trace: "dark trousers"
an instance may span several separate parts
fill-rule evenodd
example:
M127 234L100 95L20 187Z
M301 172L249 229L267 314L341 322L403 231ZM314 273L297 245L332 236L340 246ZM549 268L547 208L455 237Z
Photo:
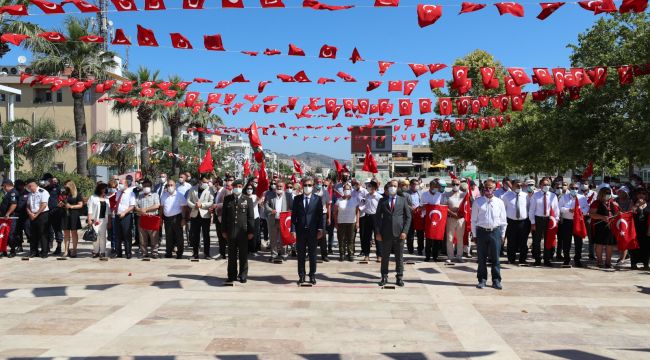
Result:
M264 241L268 241L269 240L269 236L268 225L267 220L263 218L260 218L260 237L264 239Z
M191 239L193 250L193 254L198 255L200 242L200 237L203 236L203 248L205 256L210 256L210 218L203 218L200 216L195 217L190 220L191 224L190 228L191 232Z
M59 245L63 240L63 235L62 224L64 213L58 208L54 209L50 209L48 217L48 224L47 222L48 230L47 234L48 238L48 246L52 246L55 240Z
M324 259L328 257L328 243L327 238L324 233L322 237L318 242L318 246L320 247L321 253L321 258ZM323 224L326 224L326 219L327 215L323 213Z
M166 240L165 248L166 250L166 257L171 257L175 246L177 250L177 258L182 258L184 247L183 238L182 213L174 216L168 217L164 216L163 219L165 228Z
M335 228L332 221L329 226L328 224L326 228L327 232L327 237L328 251L331 250L332 250L334 242L334 228Z
M116 216L111 216L110 220L108 221L111 221L111 229L107 231L107 239L110 243L111 249L111 253L115 253L116 245L116 235L115 237L117 226L117 221ZM162 234L162 232L159 233Z
M527 242L528 238L528 226L525 220L515 220L508 218L506 223L508 223L506 232L507 242L507 256L509 262L514 262L517 258L517 253L519 253L519 261L522 263L526 261L528 250Z
M478 267L477 276L478 280L487 280L487 259L489 254L498 254L501 244L501 229L499 228L492 231L488 231L480 227L477 227L477 243ZM499 256L492 256L491 271L492 281L501 280L500 269L500 260Z
M139 230L138 232L137 229L139 229L139 216L137 215L133 215L133 227L132 227L134 239L133 245L139 246L140 242Z
M365 256L370 256L371 246L371 242L374 237L374 215L370 215L366 214L365 216L360 218L360 222L361 244L362 254Z
M133 221L132 214L129 214L120 219L119 215L116 216L116 229L116 250L117 256L122 256L122 246L124 246L126 256L132 256L132 233Z
M432 259L436 262L440 252L440 251L444 246L445 245L445 241L439 240L435 240L429 239L427 238L425 242L425 257L427 260Z
M248 250L249 240L245 231L238 231L236 235L228 234L228 280L235 280L239 275L239 278L247 278L248 274ZM239 274L238 272L237 263L239 260Z
M549 220L549 217L542 217L536 216L536 229L533 234L532 252L535 260L537 262L541 261L542 257L542 247L543 249L543 258L545 262L551 261L552 256L554 252L554 249L546 249L545 245L546 237L546 231Z
M214 221L218 239L219 254L223 257L221 258L226 258L227 252L227 242L222 233L223 229L221 221L220 222L218 218L215 214L214 219Z
M254 221L253 239L250 239L249 242L248 249L249 253L255 253L259 251L260 251L261 247L260 226L260 218L255 218Z
M403 263L404 240L400 240L399 238L390 238L382 236L381 257L382 257L381 264L381 273L382 277L387 277L389 272L389 265L390 255L392 251L395 256L396 270L396 279L402 279L404 270Z
M595 244L593 240L592 233L591 222L591 218L587 215L588 216L584 216L585 223L586 229L587 227L588 245L588 254L589 258L595 258Z
M316 250L317 244L316 233L305 232L297 234L296 248L298 260L298 275L302 277L306 275L305 264L307 256L309 257L309 276L313 276L316 272L317 264L317 255Z
M563 219L559 225L558 234L558 238L562 238L563 251L564 261L568 262L570 258L571 239L573 236L574 248L574 259L577 263L581 260L581 256L583 243L583 239L579 237L573 235L573 220Z
M11 222L10 234L7 240L7 244L10 252L15 254L15 250L18 245L18 239L17 239L19 231L18 226L18 220L16 219L12 219Z
M411 226L407 235L407 247L409 254L414 254L414 241L417 236L417 250L420 255L423 251L424 245L424 231L420 230L414 230L413 226Z
M30 229L30 222L28 216L25 214L21 214L18 219L16 223L16 231L14 241L15 241L14 246L18 248L22 248L23 240L23 233L25 234L28 240L31 236Z
M40 255L43 256L47 255L49 251L48 230L48 221L49 216L48 212L43 212L35 219L30 221L30 228L31 232L30 239L30 253L33 255L39 255L39 246L40 248Z

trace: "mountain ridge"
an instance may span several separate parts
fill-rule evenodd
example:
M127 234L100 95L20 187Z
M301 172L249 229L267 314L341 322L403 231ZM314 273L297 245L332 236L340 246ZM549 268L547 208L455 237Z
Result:
M303 152L299 154L294 155L290 155L282 153L276 152L279 160L287 161L291 162L294 158L299 161L309 166L313 167L334 168L334 165L333 161L336 160L342 163L350 163L349 158L348 160L338 159L324 154L312 152Z

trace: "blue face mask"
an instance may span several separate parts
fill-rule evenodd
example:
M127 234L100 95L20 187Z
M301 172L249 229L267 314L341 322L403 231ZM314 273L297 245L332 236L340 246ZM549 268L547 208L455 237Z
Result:
M572 189L571 188L570 193L572 196L576 196L577 194L577 190Z

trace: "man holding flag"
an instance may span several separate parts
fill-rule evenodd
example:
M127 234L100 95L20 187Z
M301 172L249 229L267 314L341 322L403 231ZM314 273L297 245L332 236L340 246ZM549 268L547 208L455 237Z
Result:
M589 213L589 205L586 197L578 193L578 185L572 182L569 187L569 193L565 194L560 197L559 204L561 219L558 234L561 239L563 250L564 266L570 265L570 260L571 238L573 235L574 245L574 265L577 267L582 267L581 258L583 238L587 235L583 214Z

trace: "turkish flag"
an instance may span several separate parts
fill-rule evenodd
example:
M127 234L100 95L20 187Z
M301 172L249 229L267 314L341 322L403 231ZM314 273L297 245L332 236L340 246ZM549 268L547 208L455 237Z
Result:
M521 87L516 84L513 78L509 76L505 76L504 78L504 82L506 93L506 95L517 95L521 94Z
M413 229L417 231L421 231L425 230L425 223L424 219L425 213L424 208L420 207L417 208L412 210L412 221ZM402 136L405 137L406 135Z
M554 79L555 85L555 90L559 92L563 92L564 90L564 75L566 71L564 68L553 68L552 71Z
M116 29L115 34L111 43L111 44L116 45L131 45L131 41L128 39L124 33L123 29L120 28Z
M203 9L204 1L206 0L183 0L183 9L187 9L191 10L194 9Z
M337 72L337 76L346 82L356 82L357 80L352 76L342 71Z
M390 68L394 63L395 62L378 61L379 69L379 74L383 76L389 67Z
M466 85L467 79L468 73L467 75L468 67L466 66L453 66L452 68L453 82L453 87L456 88L460 88Z
M244 8L243 0L222 0L222 8Z
M457 99L456 100L456 106L458 115L466 115L469 109L470 103L470 98L468 97L462 97Z
M88 43L102 43L104 42L104 38L100 36L92 35L85 35L85 36L78 37L80 41Z
M377 164L370 150L370 149L369 145L366 145L366 154L363 167L362 170L365 171L370 172L374 174L378 173Z
M440 98L439 101L439 113L444 116L447 115L451 115L453 110L453 107L450 98Z
M461 5L461 11L458 13L460 14L478 11L486 7L486 4L479 4L468 2L463 2Z
M633 215L633 212L621 212L611 220L610 227L616 239L619 251L638 249L639 248Z
M280 212L279 222L280 224L280 230L283 246L295 244L296 240L291 233L291 211Z
M438 88L444 88L445 84L444 79L430 79L429 82L430 87L432 90Z
M48 41L53 42L59 43L67 41L66 40L66 39L61 33L55 32L43 32L36 35Z
M294 158L293 160L292 158L294 168L294 172L298 173L302 175L303 174L303 170L300 163Z
M0 253L6 253L10 234L11 233L12 219L8 219L0 218Z
M336 58L337 48L333 46L331 46L324 44L321 48L319 54L319 58L323 58L334 59Z
M100 9L96 6L84 0L65 0L61 2L61 4L62 5L69 3L73 3L82 13L93 13L100 12Z
M549 250L555 247L557 242L558 224L554 212L553 208L551 208L550 213L549 220L547 224L546 233L545 245L545 249Z
M550 16L552 14L558 9L566 3L564 2L551 2L547 3L540 3L540 5L542 9L540 13L538 14L537 18L540 20L544 20Z
M507 70L510 75L517 86L522 86L531 82L530 78L528 77L523 69L524 68L508 68Z
M388 84L388 91L390 92L394 91L397 92L401 92L403 87L403 84L401 80L397 80L395 81L389 81Z
M137 35L138 45L143 46L150 46L157 47L158 45L153 31L149 29L147 29L138 24L137 27Z
M639 13L645 12L648 6L648 0L623 0L619 8L619 12L622 13L634 12Z
M427 239L442 241L444 238L447 217L448 207L445 205L438 205L426 204L425 207L426 212L425 229L425 235Z
M139 215L139 225L138 225L140 229L154 231L160 231L161 219L161 217L157 215Z
M419 4L417 7L418 23L421 28L434 24L442 15L442 6L436 5L431 5Z
M135 3L134 0L111 0L115 7L117 11L137 11L137 8Z
M285 6L282 0L260 0L260 4L262 8L284 8Z
M408 81L404 81L404 89L403 94L407 96L411 95L411 94L417 85L418 84L418 80L406 80Z
M511 107L512 111L522 111L525 100L527 96L527 92L524 93L520 95L511 95L510 97Z
M288 55L293 56L305 56L305 51L293 44L289 44L289 46Z
M257 148L261 148L262 144L258 133L258 129L256 124L257 123L253 122L250 127L249 130L249 140L251 147L255 149Z
M166 8L165 3L164 5L164 0L145 0L145 10L151 11L152 10L165 10Z
M243 166L244 170L244 178L248 178L249 175L250 177L251 172L249 159L246 159Z
M0 14L2 14L6 13L10 15L17 16L24 16L28 15L28 13L27 6L21 4L19 5L11 5L1 6L0 9Z
M593 161L589 161L588 165L587 166L582 175L582 179L589 179L593 174Z
M0 36L0 41L3 42L7 42L17 46L21 46L20 45L25 39L29 38L29 36L21 34L5 33Z
M223 45L222 38L220 34L217 34L213 35L204 35L204 45L207 50L218 51L225 51L225 49Z
M427 98L420 98L419 100L419 104L420 114L424 114L429 113L432 111L432 103L431 99Z
M400 116L408 116L412 114L412 106L413 106L412 102L408 99L399 99L399 112Z
M510 14L517 17L523 17L524 15L524 10L523 6L517 3L511 2L503 2L499 3L494 4L498 9L500 15L509 14Z
M363 61L362 57L361 57L359 52L356 47L353 50L351 57L348 59L352 61L353 65L354 64L359 61Z
M375 0L375 2L374 6L377 7L397 7L399 4L399 0Z
M464 218L465 222L465 231L464 233L463 242L465 245L469 244L469 234L471 231L471 206L470 191L466 191L465 196L459 205L459 210L458 208L457 214L459 218Z
M57 14L64 13L64 11L61 5L51 2L44 0L30 0L31 4L32 3L41 9L44 13L49 14Z
M193 49L192 45L191 44L188 39L181 34L179 33L170 33L171 40L173 48L184 49Z
M620 85L627 85L632 83L634 78L632 66L628 65L617 66L617 68L619 80Z
M579 204L578 198L576 196L575 201L575 205L573 215L573 224L572 231L573 235L578 237L583 238L587 237L587 230L582 211Z
M553 79L547 68L533 68L533 82L542 86L546 85L550 85L554 83Z
M607 76L607 67L594 67L594 68L586 71L587 74L590 79L593 83L595 88L601 87L605 85L605 83Z

